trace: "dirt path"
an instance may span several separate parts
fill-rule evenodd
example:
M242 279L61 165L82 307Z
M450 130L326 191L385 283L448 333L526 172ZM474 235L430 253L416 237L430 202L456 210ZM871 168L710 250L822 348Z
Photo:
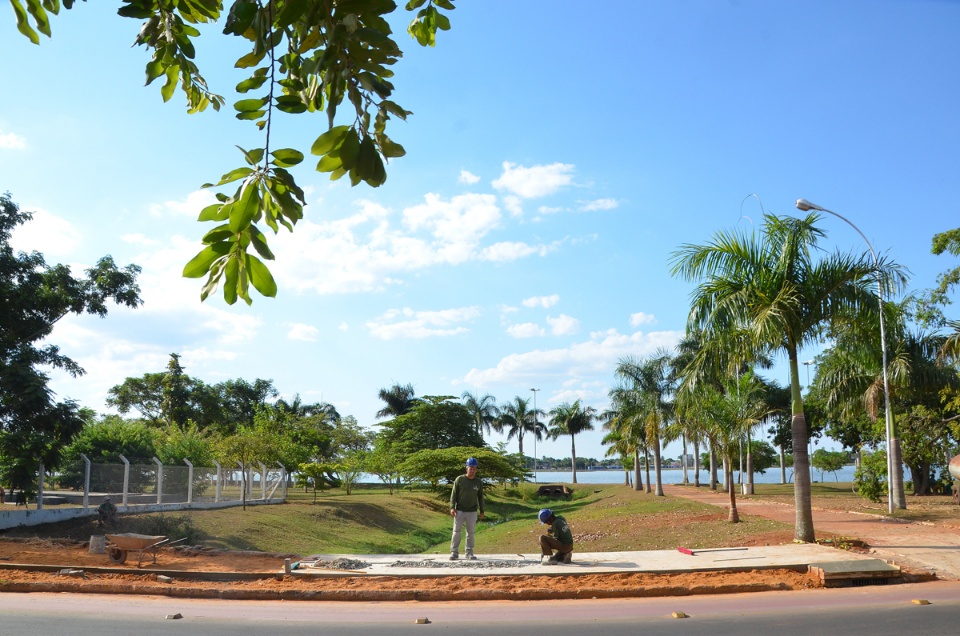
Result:
M829 509L815 506L813 512L815 530L818 538L854 538L863 540L878 557L916 570L933 572L940 578L960 581L960 526L955 522L928 523L897 520L879 515ZM737 498L737 507L740 514L759 516L793 525L795 521L795 507L790 504ZM664 485L665 495L680 497L729 509L729 494L715 493L705 488L697 489L675 485Z

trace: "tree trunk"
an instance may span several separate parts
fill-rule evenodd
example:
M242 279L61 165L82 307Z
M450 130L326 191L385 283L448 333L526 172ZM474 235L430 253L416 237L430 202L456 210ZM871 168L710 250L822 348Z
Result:
M657 435L654 440L654 459L655 465L656 487L655 496L662 497L664 496L662 485L661 466L661 458L660 439Z
M725 479L729 486L729 497L730 505L728 519L728 523L739 523L740 520L736 504L736 490L733 486L732 479L732 469L731 462L725 459L725 467L729 467L725 471Z
M709 465L710 473L710 490L717 491L718 487L717 470L717 460L713 442L710 443L709 459L710 467Z
M722 471L723 475L722 492L729 492L732 488L733 471L732 467L732 463L727 457L723 457L722 462Z
M700 486L700 476L701 464L699 439L695 438L693 442L695 459L694 457L694 486L699 489Z
M641 492L643 489L643 483L640 464L640 459L639 448L634 450L634 489Z
M783 444L779 448L780 469L781 475L781 484L786 484L786 469L785 450Z
M575 484L577 483L576 460L575 441L575 437L571 434L571 450L572 472L572 483Z
M802 410L792 416L792 428L794 463L794 484L796 519L795 524L795 541L810 543L815 541L811 501L811 480L807 447L807 430L805 417Z
M890 466L891 478L891 492L893 496L892 501L894 509L907 509L904 489L902 457L900 446L900 440L894 437L890 441L889 457L891 462Z
M744 494L749 495L754 495L754 479L753 460L751 452L751 438L748 432L747 441L746 470L747 476L746 488Z
M682 444L682 448L681 461L683 474L682 481L682 485L689 485L688 471L688 467L686 459L687 455L687 442L685 433L681 433Z
M644 448L644 455L646 478L646 492L649 493L651 492L650 465L649 448Z

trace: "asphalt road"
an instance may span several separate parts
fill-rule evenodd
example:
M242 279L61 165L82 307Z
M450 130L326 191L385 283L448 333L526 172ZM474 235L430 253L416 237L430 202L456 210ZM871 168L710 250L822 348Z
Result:
M46 636L80 636L129 633L145 636L179 634L210 636L269 633L278 635L321 634L341 635L454 633L462 635L582 635L601 633L605 636L679 634L721 636L749 633L785 636L832 633L879 636L918 633L928 635L960 633L960 582L934 582L893 586L709 596L631 599L526 602L384 603L276 602L224 601L127 596L46 594L0 594L0 632L7 634L42 634ZM673 612L684 612L689 618L673 618ZM913 603L919 599L930 601L928 606ZM430 620L429 624L416 624L422 617ZM167 615L182 614L180 619L167 619Z

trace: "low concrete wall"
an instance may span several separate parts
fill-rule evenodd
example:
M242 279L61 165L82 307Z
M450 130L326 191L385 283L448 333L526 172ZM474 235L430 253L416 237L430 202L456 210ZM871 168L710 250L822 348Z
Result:
M8 529L18 527L33 526L91 516L96 516L98 510L94 507L89 508L27 509L18 507L11 510L0 509L0 529ZM204 510L243 506L242 501L226 501L222 502L195 502L191 504L181 503L118 506L118 513L127 514L158 512L172 512L186 510ZM274 500L252 500L245 502L249 506L280 504L285 502L275 498Z

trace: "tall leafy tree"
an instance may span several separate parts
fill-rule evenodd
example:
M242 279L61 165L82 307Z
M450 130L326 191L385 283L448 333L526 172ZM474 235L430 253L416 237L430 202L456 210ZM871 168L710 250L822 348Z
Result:
M61 352L59 347L48 340L59 320L68 315L90 314L105 318L110 302L133 308L141 304L137 279L140 269L135 264L119 268L110 256L103 257L81 277L75 277L67 265L48 265L41 253L15 252L9 241L14 230L32 219L31 213L20 210L7 193L0 196L0 353L0 453L5 459L6 477L14 481L14 486L25 487L30 475L35 475L41 461L48 468L57 466L63 448L83 426L84 418L77 403L69 400L58 401L49 387L45 369L59 369L75 377L85 373L79 364Z
M796 540L811 542L815 539L810 494L809 458L807 452L808 433L801 392L798 354L804 346L818 343L827 326L856 315L862 320L876 319L878 309L877 278L888 292L898 290L906 280L901 268L885 259L878 264L867 254L855 255L839 253L825 254L819 251L818 242L825 234L817 226L818 214L811 214L801 219L767 214L760 229L749 232L721 231L706 245L682 245L672 256L673 275L698 283L692 294L692 307L689 318L690 328L702 332L707 339L722 334L743 333L749 337L748 343L760 351L785 355L789 363L792 401L792 436L795 470Z
M518 453L522 459L524 455L523 444L525 433L532 433L538 441L544 440L545 425L536 418L534 412L530 407L530 400L515 396L513 401L499 407L498 431L506 431L508 441L514 438L518 439Z
M424 396L409 412L377 425L382 428L377 437L382 439L380 445L388 447L402 458L421 450L449 448L457 446L484 447L483 437L476 431L469 411L452 396Z
M550 437L556 439L561 435L570 435L571 445L572 483L577 483L575 437L579 434L594 429L593 424L597 417L596 410L592 407L582 406L578 400L571 404L563 403L550 411L551 420Z

